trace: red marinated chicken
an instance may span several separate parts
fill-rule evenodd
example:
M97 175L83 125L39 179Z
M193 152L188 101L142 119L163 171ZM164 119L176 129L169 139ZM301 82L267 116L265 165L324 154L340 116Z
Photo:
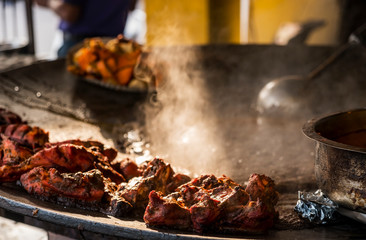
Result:
M18 124L22 123L22 120L20 116L15 113L12 112L2 108L0 108L0 130L2 126L5 126L11 124Z
M149 199L149 193L153 190L158 191L164 194L170 193L169 186L176 184L178 180L185 183L191 179L189 177L183 178L174 178L175 175L173 170L170 165L165 163L161 158L155 158L140 169L142 172L141 176L131 178L127 183L121 183L118 190L116 193L118 196L123 198L129 202L134 208L134 215L142 215L148 203Z
M220 231L243 232L255 233L262 232L273 226L277 213L274 207L277 202L277 193L274 189L274 184L271 179L263 175L252 175L247 187L257 194L255 201L251 201L252 197L243 187L226 177L217 178L212 175L204 175L180 186L177 191L166 196L153 190L149 196L149 202L144 215L144 220L149 226L168 227L188 230L192 229L197 232L201 232L209 230L214 231ZM265 187L254 190L258 184L259 181ZM267 193L269 197L264 197Z
M172 169L169 164L165 164L163 160L156 157L154 160L148 163L147 167L141 176L132 178L126 183L122 183L119 188L118 193L119 196L127 200L135 209L137 215L139 212L143 212L148 202L148 196L151 190L156 190L165 193L167 192L166 187L168 182L172 177L174 173Z
M149 203L146 209L144 216L144 221L150 226L159 227L163 227L179 229L184 230L190 229L192 224L191 221L191 215L188 207L185 206L183 202L179 201L174 197L163 197L161 193L155 191L151 191L149 195Z
M4 135L14 141L18 142L23 145L26 146L30 147L33 149L38 148L42 148L49 140L49 136L48 132L47 132L42 129L38 127L32 127L26 124L9 124L11 125L7 125L3 132Z
M53 143L47 143L46 146L58 146L66 144L70 144L84 147L90 151L95 155L99 157L95 159L93 164L95 168L99 169L105 177L110 178L114 182L118 184L126 181L123 175L117 171L111 166L110 162L114 160L117 155L117 151L113 148L105 148L103 144L97 141L84 141L77 139L73 140L69 140L61 142Z
M0 166L0 181L15 181L19 179L22 174L36 167L41 166L48 168L56 168L62 172L72 172L85 171L90 169L93 166L93 162L97 160L98 156L89 151L82 146L78 146L70 144L65 144L63 145L55 146L48 148L42 150L33 155L29 158L23 161L18 164L8 165L4 165Z
M272 179L264 175L252 174L249 179L248 185L245 190L250 195L250 200L247 205L237 207L225 212L222 229L234 231L255 232L263 232L272 227L275 220L278 216L275 206L278 200L278 192L274 190L275 185Z
M31 169L32 168L37 166L41 166L50 168L52 167L57 169L62 172L72 172L85 171L90 169L98 157L98 156L84 147L71 144L63 144L61 145L55 146L48 148L43 149L32 156L27 163Z
M117 190L118 188L116 184L108 179L104 178L105 189L105 193L103 198L104 206L102 206L101 211L105 213L113 216L118 217L126 216L132 211L133 207L130 203L118 194Z
M249 179L248 184L246 187L245 191L251 196L251 200L253 201L257 201L258 199L269 207L273 207L273 203L277 203L278 199L278 194L274 189L275 185L273 180L270 178L264 175L254 174L252 174Z
M22 172L18 171L20 166L35 153L31 149L21 145L17 142L13 141L8 138L4 138L0 146L0 182L5 182L18 180Z
M21 176L20 181L22 185L28 193L44 197L48 199L52 197L63 197L91 202L100 202L104 194L104 180L102 175L99 170L94 169L87 172L67 173L61 173L54 168L47 169L43 167L36 167Z
M60 142L52 143L48 143L47 145L49 146L60 145L69 143L70 144L82 146L89 149L93 151L99 152L105 156L107 157L109 162L113 161L116 158L117 154L117 150L113 148L105 148L104 144L101 143L101 142L89 140L87 141L83 141L79 139L75 139L71 140L68 140Z
M126 182L126 180L122 174L118 172L111 166L109 162L105 156L97 153L98 157L94 163L94 167L99 170L103 173L104 177L109 178L114 182L117 184L119 184L123 182Z
M33 155L33 151L29 148L25 147L21 145L17 142L13 141L8 138L5 138L0 146L0 166L7 165L13 166L17 165L31 157Z
M135 162L128 158L126 158L121 160L117 159L116 160L111 162L111 166L122 174L126 180L129 180L135 177L141 176L143 170L139 168L139 167Z

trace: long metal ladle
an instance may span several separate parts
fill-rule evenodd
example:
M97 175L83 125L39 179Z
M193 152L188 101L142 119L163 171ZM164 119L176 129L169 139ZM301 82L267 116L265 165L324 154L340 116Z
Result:
M347 50L352 46L356 44L364 43L366 38L366 24L364 24L351 34L348 42L337 49L334 53L309 73L305 76L296 75L286 76L270 81L263 87L259 93L257 100L256 108L259 113L265 114L282 112L291 113L301 111L306 97L306 91L311 86L314 79L327 67L337 59Z

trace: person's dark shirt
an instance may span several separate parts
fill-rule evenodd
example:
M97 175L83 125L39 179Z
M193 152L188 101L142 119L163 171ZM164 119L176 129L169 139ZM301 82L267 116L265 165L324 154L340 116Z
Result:
M79 6L81 10L79 18L75 23L69 23L62 20L60 24L60 28L64 33L68 33L73 35L82 36L116 36L124 31L125 26L130 5L130 0L63 0L68 3Z

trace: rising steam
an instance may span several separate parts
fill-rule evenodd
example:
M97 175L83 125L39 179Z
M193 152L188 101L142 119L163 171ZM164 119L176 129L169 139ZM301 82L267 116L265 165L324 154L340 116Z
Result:
M179 53L179 58L173 57L166 53L158 53L159 59L163 58L170 64L165 66L165 82L158 89L158 100L161 108L147 108L146 115L146 121L147 131L155 151L174 166L179 167L181 171L185 169L189 170L190 174L225 174L225 165L218 163L219 156L223 156L223 145L217 131L218 127L216 123L215 116L210 103L205 80L201 77L195 77L187 71L194 71L182 67L182 63L199 64L195 59L196 53L183 51ZM178 62L174 63L173 59L177 59Z

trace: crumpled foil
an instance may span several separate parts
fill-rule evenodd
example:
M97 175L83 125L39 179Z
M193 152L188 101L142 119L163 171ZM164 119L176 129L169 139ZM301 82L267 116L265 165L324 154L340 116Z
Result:
M323 224L332 223L338 220L339 214L337 213L338 205L327 197L320 189L313 193L311 192L304 192L298 191L298 200L296 205L294 209L301 217L307 219L311 222L317 224Z

